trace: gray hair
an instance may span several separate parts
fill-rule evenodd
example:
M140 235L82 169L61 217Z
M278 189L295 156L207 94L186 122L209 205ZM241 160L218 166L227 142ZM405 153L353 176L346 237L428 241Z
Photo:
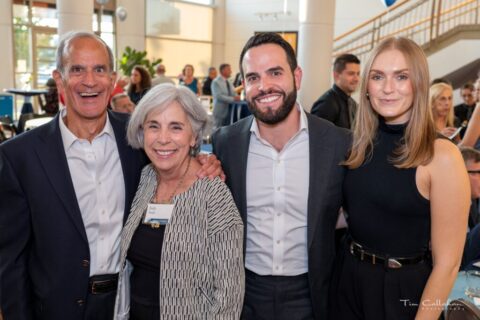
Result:
M74 40L82 38L87 38L92 39L97 41L104 46L108 53L110 73L114 71L114 60L113 53L110 47L106 44L104 40L92 33L84 31L70 31L63 35L59 42L59 44L56 53L56 68L63 76L64 74L65 61L71 44Z
M178 102L182 107L186 114L192 128L193 133L196 137L196 143L194 149L194 154L198 153L202 144L203 134L206 128L208 121L208 116L195 94L189 88L182 86L177 87L168 83L164 83L151 88L135 108L130 119L127 130L127 140L129 145L136 149L144 148L143 131L143 125L149 114L154 111L162 112L174 101Z

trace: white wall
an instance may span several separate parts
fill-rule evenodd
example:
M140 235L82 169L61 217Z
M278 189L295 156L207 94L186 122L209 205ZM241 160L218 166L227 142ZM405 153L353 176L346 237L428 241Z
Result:
M284 9L284 0L225 0L226 11L225 48L225 61L230 63L234 71L238 71L238 61L241 50L248 38L253 35L255 31L298 31L299 27L299 20L298 16L299 0L287 0L287 10L291 14L286 16L282 15L278 16L276 21L273 17L268 17L261 21L256 13L277 12L282 12ZM377 15L385 10L385 8L380 0L336 0L335 22L334 33L337 36L351 29L357 25ZM330 76L330 72L324 76Z

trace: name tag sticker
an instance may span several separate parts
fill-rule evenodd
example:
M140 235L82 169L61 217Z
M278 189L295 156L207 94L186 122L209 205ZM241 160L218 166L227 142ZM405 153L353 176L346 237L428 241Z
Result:
M147 211L145 216L144 223L151 224L155 224L166 225L171 217L174 208L174 204L152 204L148 204Z

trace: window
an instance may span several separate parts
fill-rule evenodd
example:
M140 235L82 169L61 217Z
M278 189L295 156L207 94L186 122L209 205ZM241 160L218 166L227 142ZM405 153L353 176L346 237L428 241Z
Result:
M201 5L184 2L175 2L156 0L147 0L146 5L146 50L150 59L157 58L161 58L166 66L167 72L167 76L176 77L187 63L192 64L195 69L195 76L200 78L206 75L211 63L212 57L213 13L213 8ZM212 1L200 0L196 0L197 3L204 3Z

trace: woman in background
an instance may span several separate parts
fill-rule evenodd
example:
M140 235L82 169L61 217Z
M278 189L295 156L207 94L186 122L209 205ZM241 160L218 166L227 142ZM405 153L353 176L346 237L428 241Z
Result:
M465 167L459 151L453 143L437 135L428 105L429 74L427 60L421 48L410 39L393 37L383 40L372 52L363 71L359 106L353 129L353 142L351 152L345 164L349 168L344 181L344 207L348 214L349 238L340 262L341 266L335 293L334 319L438 319L455 280L460 264L465 238L469 205L469 183Z
M197 95L200 95L199 83L197 78L194 77L194 69L193 65L189 64L186 64L183 69L182 71L182 75L178 84L188 87L191 91Z
M151 87L151 77L149 73L143 66L137 65L132 69L130 79L130 85L128 89L128 94L132 102L137 105L141 99L147 92Z
M207 120L207 115L197 98L189 89L161 83L150 90L133 112L127 131L128 142L134 148L142 148L152 162L143 169L137 192L121 238L121 266L115 313L115 319L148 320L171 319L239 319L243 303L244 287L243 242L243 225L229 189L218 177L213 180L206 178L198 179L196 174L201 167L195 157L199 150Z
M432 85L430 88L430 93L429 104L432 110L433 119L437 131L446 137L456 142L460 141L459 131L456 131L460 124L454 115L453 104L453 90L450 84L444 83L438 83Z

